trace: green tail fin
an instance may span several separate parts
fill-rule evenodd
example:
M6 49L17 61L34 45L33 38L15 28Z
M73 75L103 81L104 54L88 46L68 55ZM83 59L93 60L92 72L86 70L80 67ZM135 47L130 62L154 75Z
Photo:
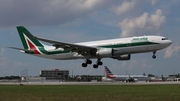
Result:
M32 50L36 48L41 46L42 48L43 46L43 44L38 41L38 40L33 38L33 36L25 27L21 26L17 26L17 29L22 43L24 47L24 49L27 49Z

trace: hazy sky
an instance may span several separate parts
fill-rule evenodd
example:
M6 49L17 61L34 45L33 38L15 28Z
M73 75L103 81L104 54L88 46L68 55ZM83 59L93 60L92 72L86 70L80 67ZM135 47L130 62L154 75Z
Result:
M166 75L176 73L180 73L180 36L180 0L1 0L0 3L0 76L20 75L20 72L26 69L28 70L29 75L36 76L40 74L40 70L53 69L70 70L70 74L74 74L89 75L93 74L102 75L104 74L104 66L108 66L114 74L125 74L127 69L127 74L137 74L150 73L156 75ZM69 42L71 43L115 38L142 35L159 35L167 37L174 42L171 46L163 50L157 52L157 58L152 60L152 53L133 54L131 60L127 61L121 61L110 59L102 59L104 64L97 69L93 69L93 63L86 68L80 67L84 60L51 60L37 57L20 53L19 51L6 48L10 46L22 48L23 47L15 27L20 25L25 26L31 33L37 36L64 42ZM95 63L96 59L92 61Z

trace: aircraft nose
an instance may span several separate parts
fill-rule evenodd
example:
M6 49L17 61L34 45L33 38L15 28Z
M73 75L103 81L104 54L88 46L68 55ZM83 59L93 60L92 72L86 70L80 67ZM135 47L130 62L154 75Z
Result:
M170 46L173 42L170 40L169 44L170 42Z
M170 40L169 39L168 46L172 44L173 42Z

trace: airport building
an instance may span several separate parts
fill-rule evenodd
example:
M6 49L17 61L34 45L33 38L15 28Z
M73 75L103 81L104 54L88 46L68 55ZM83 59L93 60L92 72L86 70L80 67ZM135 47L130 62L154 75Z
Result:
M57 69L53 70L41 70L40 73L41 78L42 77L46 77L47 80L66 80L68 78L69 74L69 70L62 70Z

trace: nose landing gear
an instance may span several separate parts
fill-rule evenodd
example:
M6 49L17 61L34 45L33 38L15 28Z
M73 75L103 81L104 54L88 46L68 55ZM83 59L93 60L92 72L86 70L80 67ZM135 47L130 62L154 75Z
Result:
M155 50L153 53L153 54L152 58L155 59L156 59L156 54L155 56L156 52Z
M153 55L152 58L155 59L156 59L156 55Z

